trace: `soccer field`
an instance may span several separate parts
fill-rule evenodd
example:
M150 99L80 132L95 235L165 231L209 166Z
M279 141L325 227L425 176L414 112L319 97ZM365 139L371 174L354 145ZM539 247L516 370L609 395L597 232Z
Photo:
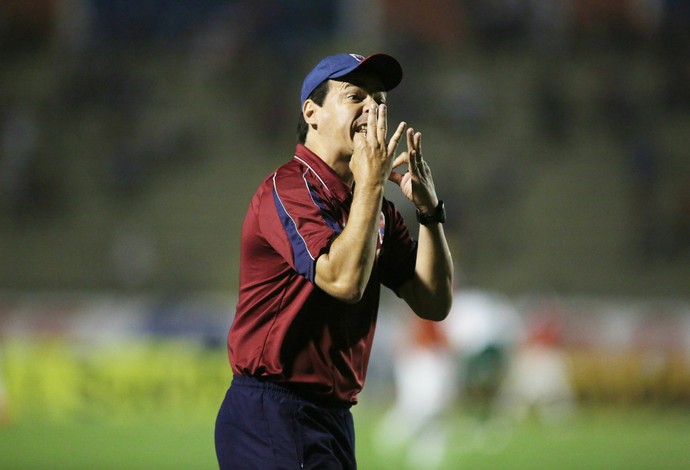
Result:
M449 444L439 469L675 469L690 469L690 411L677 409L602 408L581 410L571 422L554 425L546 425L534 419L512 424L498 419L482 422L458 412L447 420L452 423L449 435ZM409 450L409 446L394 452L382 453L377 451L371 433L372 427L360 426L359 443L360 461L364 469L390 470L420 468L419 465L407 465L405 457Z
M214 418L230 379L225 345L221 342L200 341L192 336L127 335L103 342L74 341L70 335L29 338L7 334L3 346L3 378L11 419L5 423L0 412L0 470L217 469L213 441ZM410 441L394 446L380 426L396 395L390 376L391 358L385 354L385 336L381 336L380 348L359 405L354 407L359 468L364 470L533 469L636 469L673 470L690 469L690 412L684 356L669 356L671 363L653 363L655 375L640 376L650 362L633 350L602 356L599 349L570 354L574 384L583 392L575 414L567 416L567 421L549 425L532 418L517 422L500 415L486 416L486 408L497 414L501 407L487 407L482 398L467 393L450 408L440 423L435 423L423 433L435 437L443 425L447 425L447 445L441 455L433 445L419 446L421 431ZM396 431L407 429L414 410L408 409ZM19 325L28 317L20 310L10 324ZM610 404L589 407L582 403ZM103 308L112 317L113 308Z
M602 408L582 410L570 424L553 427L531 421L509 426L505 423L493 422L482 424L458 411L447 419L451 424L449 448L438 469L684 469L690 467L690 411L678 408ZM213 417L188 421L179 416L173 417L158 417L125 421L79 422L73 420L58 422L41 422L35 419L0 428L0 467L4 470L57 469L217 469L213 448ZM374 432L383 410L362 403L354 409L358 433L358 456L360 468L366 470L406 469L404 450L386 451L374 443Z

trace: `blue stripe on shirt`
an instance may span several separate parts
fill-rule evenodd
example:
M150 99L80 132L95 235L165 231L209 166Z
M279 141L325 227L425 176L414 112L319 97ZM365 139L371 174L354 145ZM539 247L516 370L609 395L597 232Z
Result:
M313 283L315 275L315 259L311 254L308 249L306 241L300 234L296 224L287 211L278 194L274 174L273 181L273 192L274 200L279 217L287 235L293 251L293 263L297 272Z

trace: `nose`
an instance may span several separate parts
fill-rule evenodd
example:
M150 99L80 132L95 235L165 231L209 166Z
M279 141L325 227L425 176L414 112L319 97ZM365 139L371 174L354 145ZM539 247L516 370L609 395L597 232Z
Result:
M378 104L372 95L368 95L364 101L363 102L364 108L364 112L367 113L376 109L378 105Z

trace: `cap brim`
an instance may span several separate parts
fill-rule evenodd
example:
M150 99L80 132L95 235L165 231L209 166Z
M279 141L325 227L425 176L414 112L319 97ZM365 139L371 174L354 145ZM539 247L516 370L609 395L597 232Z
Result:
M340 78L355 70L360 71L365 71L380 79L384 87L385 91L391 90L399 85L402 79L403 73L400 63L390 55L381 53L371 55L364 59L356 68L341 75ZM340 77L331 77L335 79Z

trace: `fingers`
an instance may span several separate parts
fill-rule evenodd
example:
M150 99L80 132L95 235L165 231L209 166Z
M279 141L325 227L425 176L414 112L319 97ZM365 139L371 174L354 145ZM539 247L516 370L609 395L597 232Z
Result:
M387 108L385 104L380 104L377 109L377 136L379 141L385 145L385 140L387 136Z
M387 106L384 104L370 104L367 114L367 136L372 140L384 145L385 147L388 129L387 118ZM396 146L399 141L402 133L406 124L401 123L396 131L394 138Z
M405 164L408 164L409 160L409 156L408 152L403 152L397 156L394 160L392 166L393 169L399 168L401 166Z
M422 163L421 140L421 132L415 132L413 128L409 128L406 134L409 157L410 157L409 165L411 173L418 174L420 168Z
M422 158L422 151L421 144L422 136L421 132L416 132L414 136L415 146L416 149L418 153L418 157L420 161Z
M414 149L414 129L411 127L407 129L406 137L407 141L408 151L410 151Z
M378 139L377 135L378 129L377 123L378 119L378 110L376 105L372 104L369 108L367 115L367 139L376 141Z
M396 150L400 140L407 125L405 122L401 122L398 126L388 145L388 151L389 155L393 155ZM397 161L399 159L396 159L396 163ZM394 167L396 166L394 163Z

